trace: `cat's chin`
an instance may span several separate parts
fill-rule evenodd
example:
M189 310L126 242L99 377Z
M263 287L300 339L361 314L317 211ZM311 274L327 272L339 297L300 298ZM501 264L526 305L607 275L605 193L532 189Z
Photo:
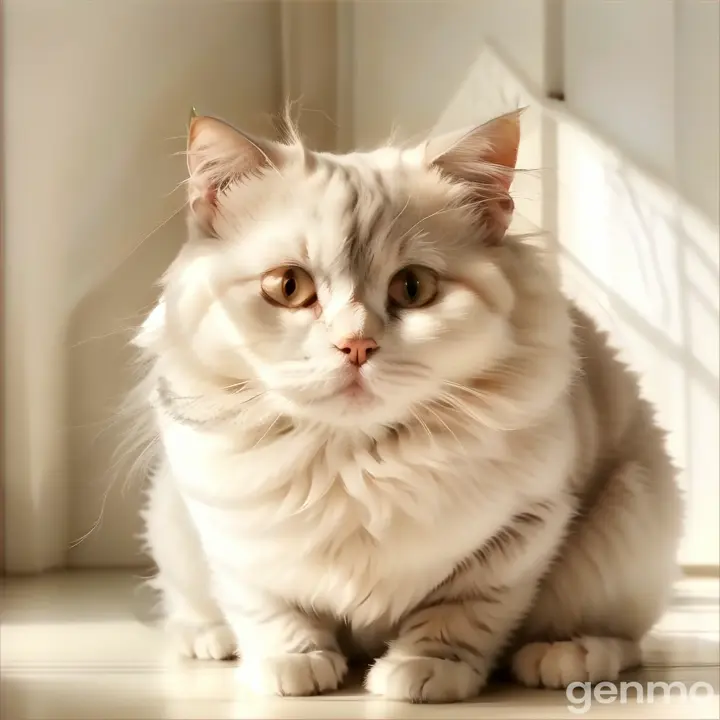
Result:
M313 405L325 408L331 407L340 410L350 410L367 409L378 406L381 402L379 397L369 388L367 383L359 377L353 376L345 383L328 393L312 400Z
M365 389L352 387L342 389L335 393L314 400L306 404L297 404L295 410L296 414L309 420L339 428L345 428L356 429L364 431L378 425L383 425L394 420L395 412L383 399Z
M316 407L325 414L330 414L343 416L350 415L357 418L357 412L370 412L377 410L383 406L382 400L365 388L360 387L355 385L351 385L326 398L315 403Z

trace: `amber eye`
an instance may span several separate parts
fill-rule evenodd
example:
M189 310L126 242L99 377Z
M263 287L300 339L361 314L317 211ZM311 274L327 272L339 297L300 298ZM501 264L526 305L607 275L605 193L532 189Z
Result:
M265 299L274 304L289 308L299 308L308 307L316 302L316 292L313 280L309 274L301 268L293 266L285 266L270 271L264 275L261 281L261 288Z
M409 266L396 273L390 283L388 293L390 302L393 306L406 309L423 307L431 303L437 295L438 281L437 274L428 268L420 266Z

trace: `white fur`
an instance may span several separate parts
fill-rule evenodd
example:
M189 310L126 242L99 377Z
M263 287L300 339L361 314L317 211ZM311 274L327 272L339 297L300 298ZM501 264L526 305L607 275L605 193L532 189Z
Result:
M636 643L660 615L673 577L681 509L673 471L648 405L639 397L636 378L620 364L591 320L565 300L544 267L543 255L519 239L485 243L493 207L468 201L468 185L438 172L420 150L314 157L297 146L261 146L273 165L228 186L191 226L191 239L165 276L162 298L136 339L149 361L148 385L162 449L152 480L146 514L148 546L157 564L165 612L187 655L219 658L231 654L237 641L244 681L260 692L301 695L335 689L344 678L348 648L382 655L368 674L367 689L398 700L449 701L477 695L496 663L528 641L510 665L521 683L556 687L579 679L609 679L638 660ZM290 311L268 304L259 294L259 276L288 262L301 264L314 274L321 310ZM395 271L412 262L430 266L441 276L441 292L435 304L390 318L386 304L387 285ZM346 380L346 359L333 345L341 336L370 329L381 348L361 372L375 398L367 402L334 394ZM362 223L372 213L376 218L369 250L370 271L361 281L346 252L348 222ZM158 394L159 381L171 389L172 403ZM194 197L203 197L202 176L193 183Z

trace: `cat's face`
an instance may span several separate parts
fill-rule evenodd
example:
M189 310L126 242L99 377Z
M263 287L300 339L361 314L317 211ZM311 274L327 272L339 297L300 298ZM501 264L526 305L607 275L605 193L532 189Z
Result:
M173 343L175 356L187 354L191 366L224 387L249 379L245 391L261 394L263 406L275 412L341 426L387 425L403 421L511 353L514 341L509 320L514 300L513 292L497 261L496 239L504 232L508 199L495 174L485 174L484 196L447 176L439 163L428 162L426 148L403 152L391 149L344 156L311 154L298 146L266 146L259 157L243 136L225 136L226 148L214 148L205 134L191 180L192 238L168 273L163 305L164 344ZM218 153L231 153L230 182L217 182ZM257 164L243 171L244 162Z

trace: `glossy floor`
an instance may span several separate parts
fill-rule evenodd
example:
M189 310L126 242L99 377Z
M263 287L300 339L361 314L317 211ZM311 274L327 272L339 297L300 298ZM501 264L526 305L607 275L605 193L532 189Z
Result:
M686 580L678 585L673 606L645 643L645 668L623 676L625 681L639 681L643 696L637 696L637 685L624 692L622 685L614 698L607 693L585 699L578 690L571 702L563 691L531 691L512 686L491 687L478 701L450 706L413 706L367 697L357 683L342 692L316 699L255 698L238 687L233 663L180 662L169 657L160 631L153 625L152 601L138 579L125 574L99 572L52 575L28 579L12 579L5 582L0 640L0 667L2 671L0 714L3 720L171 718L427 718L567 718L585 715L594 718L719 718L720 664L718 646L718 580ZM649 693L649 683L676 683L666 697L667 686L659 685Z

